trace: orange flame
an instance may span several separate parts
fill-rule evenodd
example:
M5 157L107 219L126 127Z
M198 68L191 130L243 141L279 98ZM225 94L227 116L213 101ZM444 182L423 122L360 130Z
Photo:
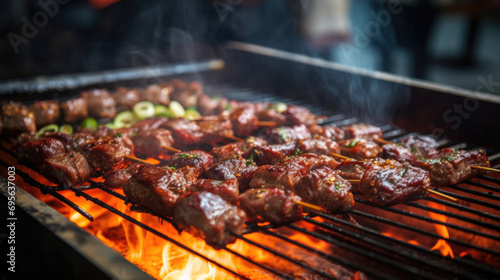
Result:
M452 249L449 244L444 240L449 238L449 233L447 227L439 224L434 224L437 233L445 239L439 239L435 245L430 250L439 250L444 257L449 256L454 259L454 254ZM429 212L430 217L438 221L443 222L447 222L447 217L443 215L432 212ZM428 204L436 209L442 210L446 210L445 206L435 203Z

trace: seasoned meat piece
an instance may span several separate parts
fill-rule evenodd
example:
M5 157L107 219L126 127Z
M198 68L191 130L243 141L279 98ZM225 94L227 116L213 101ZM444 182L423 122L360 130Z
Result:
M149 157L156 157L166 155L169 151L165 146L170 147L174 145L174 141L172 137L172 133L168 130L164 129L154 129L150 130L144 130L140 131L134 135L131 139L134 145L135 151L137 155Z
M132 176L134 174L138 171L141 166L141 164L137 163L131 163L128 167L121 169L113 170L108 172L103 175L104 180L104 186L108 187L109 188L122 188L123 186Z
M205 118L196 122L200 128L201 133L203 134L201 142L206 143L214 144L222 142L226 139L226 135L233 135L232 127L231 122L227 119L216 117L218 118Z
M417 156L412 153L410 148L402 144L386 144L382 146L383 151L382 154L383 159L384 158L388 158L396 160L403 163L409 163L413 162L417 160Z
M268 130L264 138L267 141L272 144L279 144L295 142L297 141L311 139L312 135L311 134L305 125L298 125L300 126L286 127L281 127Z
M345 138L349 139L352 138L360 138L368 140L372 140L375 138L383 138L383 134L382 130L378 127L372 125L361 123L359 124L354 124L347 126L343 127L343 129L345 133Z
M131 128L136 128L142 130L144 130L157 129L161 127L169 121L169 119L165 117L155 117L147 119L139 121L138 121L131 125Z
M213 162L215 163L219 163L225 160L232 159L236 159L241 157L242 156L244 152L237 143L233 143L218 147L214 147L211 152L211 154L213 157Z
M200 114L203 116L219 115L220 114L226 109L228 105L228 101L226 98L218 97L211 97L207 95L203 95L197 98L197 108Z
M123 87L118 87L114 93L112 95L116 103L116 108L118 112L129 110L132 110L135 104L139 102L140 100L140 94L138 90L136 89L129 88Z
M142 166L123 186L123 191L126 197L133 203L148 209L161 216L166 217L170 217L177 199L188 189L192 182L186 178L185 171L180 169L176 170L155 166Z
M60 114L60 109L59 102L55 100L47 100L43 101L35 101L30 110L34 113L37 127L40 128L50 124L56 124L59 122Z
M285 111L284 110L283 114L286 118L286 125L289 126L294 126L305 125L307 126L312 125L317 123L317 117L313 114L307 109L303 107L293 105L289 105Z
M176 153L174 154L169 162L169 166L174 166L178 168L187 167L187 166L199 168L201 172L205 172L208 168L212 166L213 162L213 159L211 155L205 152L198 150L194 150L192 151Z
M193 121L181 118L176 119L172 119L162 124L161 127L164 128L169 129L172 133L173 138L175 143L180 146L186 146L195 144L199 143L204 134L201 131L199 126Z
M210 179L221 180L233 179L234 178L238 179L240 192L241 192L248 188L248 185L256 169L252 162L239 157L235 159L229 159L213 165L205 171L205 176Z
M320 156L313 154L303 154L301 155L287 158L275 165L264 165L259 167L255 172L249 184L250 188L277 188L293 192L295 184L307 173L311 170L325 166L334 169L338 163L332 158L325 156Z
M297 201L301 201L301 198L295 195L276 188L272 189L251 189L239 196L238 200L242 209L243 209L251 221L260 222L269 222L277 224L293 222L301 219L303 211L302 206L296 204Z
M198 97L203 94L203 90L201 84L196 82L192 82L187 85L183 85L179 83L174 83L174 90L171 95L171 100L174 100L180 103L184 108L193 107L197 105Z
M311 171L303 177L295 186L295 193L305 201L322 207L329 212L341 212L346 211L354 205L354 200L351 191L351 184L339 175L339 171L333 170L327 167L321 167Z
M245 141L228 144L220 147L214 147L211 152L214 159L214 163L218 163L225 160L233 158L237 158L243 155L245 152L254 147L266 145L266 141L260 138L250 137L245 140Z
M125 135L118 133L114 135L89 141L86 143L79 149L86 158L91 166L92 166L96 169L107 170L118 167L122 164L125 158L124 155L129 155L133 156L134 148L132 141Z
M59 153L49 158L46 158L41 166L41 171L44 176L51 181L59 185L68 185L75 186L84 183L89 177L92 171L90 166L84 156L76 152L71 152L69 153Z
M373 166L381 168L385 168L404 167L401 163L395 160L391 159L384 159L376 158L372 160L349 160L341 162L336 168L336 170L340 171L340 176L346 179L350 179L361 180L364 174L369 167ZM358 186L360 185L357 183L351 183L352 185L351 191L354 193L359 193Z
M258 119L254 110L253 106L246 105L233 109L229 116L230 121L231 121L234 134L242 137L246 137L252 135L254 131L258 129Z
M74 98L62 103L61 104L61 108L64 118L64 122L67 123L72 123L81 121L87 117L88 117L87 100L83 98Z
M445 148L425 158L421 158L410 164L428 171L431 177L431 184L434 186L440 186L458 184L479 174L483 174L484 171L477 169L470 168L471 165L489 167L490 165L487 155L482 151L466 151L449 149Z
M221 181L210 179L201 179L197 180L190 186L189 191L197 192L204 191L212 193L218 195L226 201L232 204L235 204L239 195L238 180L233 178L227 180Z
M295 155L297 153L297 149L293 143L289 143L285 144L267 145L260 146L256 146L252 148L243 154L243 158L252 158L254 162L258 165L268 165L275 164L285 158L289 156Z
M376 143L371 141L359 138L344 140L338 142L341 150L341 154L350 157L357 159L372 159L377 157L382 152L382 148Z
M2 105L2 113L1 111L3 126L3 130L4 134L11 135L18 135L25 132L36 132L36 125L35 118L34 114L23 105L18 103L10 102Z
M359 185L359 191L365 195L371 202L382 205L392 205L422 198L426 196L430 187L430 178L428 172L412 166L398 166L393 168L389 167L381 168L379 166L373 165L367 169Z
M344 131L336 126L322 126L315 124L309 126L309 130L311 134L312 134L314 138L325 138L337 141L341 140L345 138L345 134Z
M19 148L18 155L18 159L20 163L31 165L38 167L44 162L44 160L58 154L65 153L66 151L64 144L60 141L56 139L52 138L34 138L31 140L26 142Z
M243 228L246 218L244 211L233 205L223 200L220 196L207 192L188 192L179 198L174 210L173 216L173 220L175 224L180 230L184 230L197 237L204 239L207 244L217 249L223 248L227 245L235 242L236 238L233 234L241 235L243 232Z
M89 116L97 118L114 118L117 112L114 99L111 95L107 90L98 89L94 89L89 91L85 91L81 93L81 97L87 101L87 108Z
M144 89L143 96L144 100L152 102L156 104L164 105L168 105L170 102L170 96L173 90L174 90L172 86L167 85L163 87L161 87L158 85L154 84L149 86Z
M260 189L269 189L276 188L287 191L293 192L295 184L302 178L303 174L298 170L294 168L289 168L285 166L281 165L264 165L259 167L258 167L249 183L249 188Z
M306 153L311 153L323 155L329 155L332 153L340 153L340 149L339 145L335 141L328 139L322 138L324 139L309 139L298 141L297 145L297 149L301 152Z
M418 157L425 157L436 152L439 145L437 141L432 138L428 136L415 135L411 135L401 140L402 144L410 148L411 152Z
M257 114L259 121L271 121L276 122L276 123L278 127L285 126L286 122L286 116L277 112L275 109L271 108L266 108L266 109L259 111Z

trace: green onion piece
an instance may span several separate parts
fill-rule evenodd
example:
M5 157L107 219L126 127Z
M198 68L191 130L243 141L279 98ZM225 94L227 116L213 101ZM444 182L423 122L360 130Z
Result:
M115 124L113 123L106 123L105 126L112 129L116 129Z
M352 140L351 142L346 144L345 146L348 147L354 147L358 141L359 140L354 139L356 140Z
M184 117L185 115L185 111L181 104L179 102L175 101L171 101L169 105L169 108L175 118Z
M408 170L408 166L405 166L404 170L401 176L402 177L404 177Z
M137 103L136 103L133 108L133 112L135 116L138 120L141 120L149 118L154 116L155 114L154 105L152 102L146 101L142 101Z
M229 111L230 110L232 109L230 104L227 104L225 108L225 110Z
M72 126L68 124L63 124L65 125L62 125L59 129L60 132L65 133L71 135L73 134L73 128Z
M278 102L273 105L273 108L276 112L281 113L282 113L287 110L287 106L286 104L282 102Z
M156 116L160 116L170 118L174 118L174 116L169 108L163 105L155 105L154 108L154 115Z
M42 128L36 132L36 135L37 137L42 135L46 132L55 132L59 131L59 129L58 125L54 124L50 124Z
M247 167L253 165L254 161L253 163L253 153L246 162L246 165Z
M201 114L197 111L193 109L187 109L185 112L185 113L184 117L190 120L195 120L201 118Z
M131 111L124 111L119 113L115 116L113 124L114 124L114 128L121 128L126 127L126 128L130 127L133 123L137 121L136 117L135 119L135 114Z
M89 117L89 118L84 119L81 124L80 127L85 128L91 128L96 129L98 125L97 120L93 118Z

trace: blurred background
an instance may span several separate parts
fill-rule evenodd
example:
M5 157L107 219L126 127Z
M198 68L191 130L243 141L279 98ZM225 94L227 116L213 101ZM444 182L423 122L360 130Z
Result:
M444 0L436 1L414 0L360 1L338 0L164 0L160 1L104 0L4 0L0 6L0 81L48 75L156 65L221 57L226 41L242 41L321 58L331 61L372 70L376 70L476 90L481 78L489 81L491 87L481 91L500 95L500 0Z

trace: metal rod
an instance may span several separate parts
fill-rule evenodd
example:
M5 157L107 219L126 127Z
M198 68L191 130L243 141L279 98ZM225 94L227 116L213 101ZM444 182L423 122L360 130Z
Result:
M139 221L121 212L115 208L100 200L82 191L72 188L70 189L74 191L77 196L81 196L97 205L102 207L123 218L130 222L134 223L142 228L147 230L154 234L183 249L227 271L236 276L240 277L244 279L249 279L241 275L231 269L226 267L218 262L211 259L194 250L171 238L162 233Z
M422 199L429 201L442 204L448 207L456 208L457 209L461 211L467 212L496 221L500 221L500 216L494 215L490 213L478 210L465 206L455 203L453 203L443 200L432 197L426 197Z

